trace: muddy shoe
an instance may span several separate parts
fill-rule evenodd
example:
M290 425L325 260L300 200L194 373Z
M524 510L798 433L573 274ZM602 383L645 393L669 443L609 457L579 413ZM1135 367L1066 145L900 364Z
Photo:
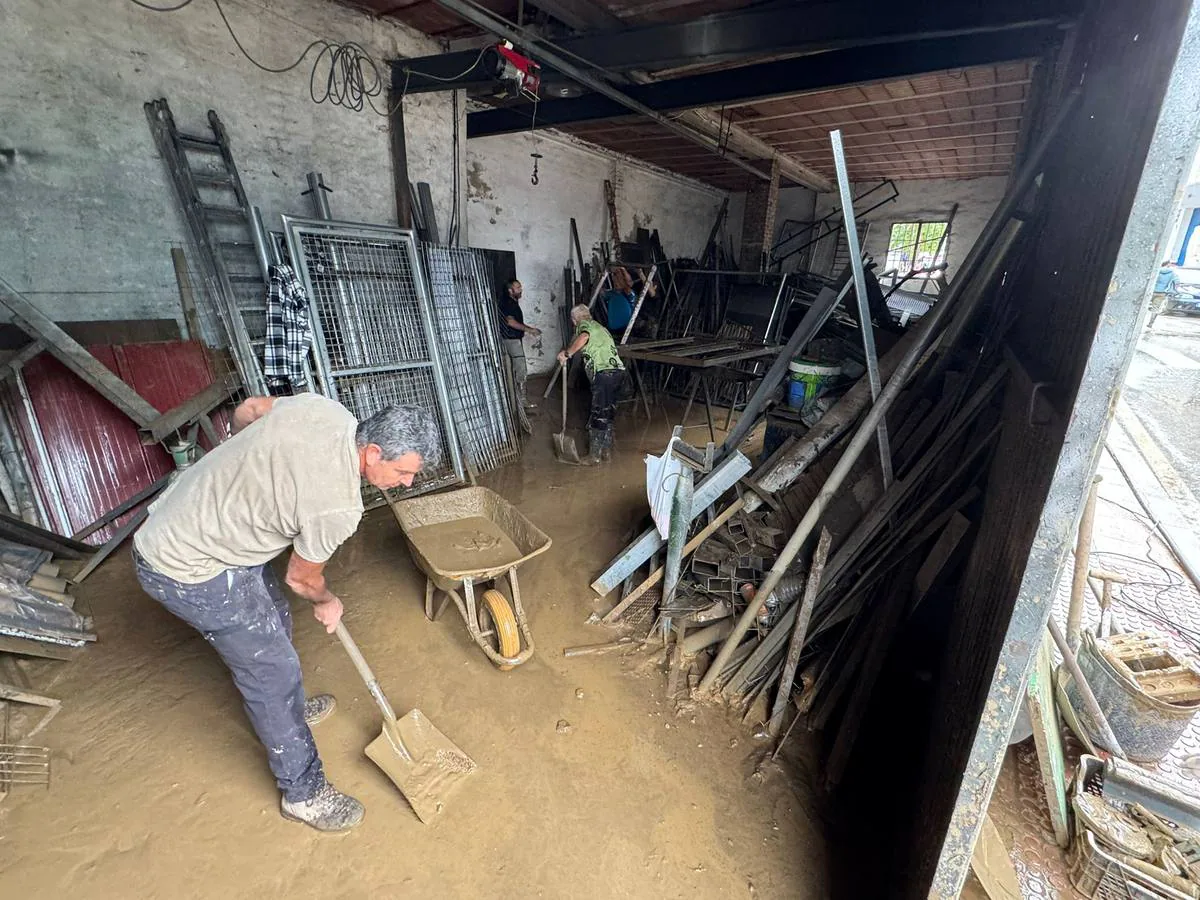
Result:
M332 714L336 707L336 700L332 694L319 694L306 699L304 707L304 717L306 724L310 727L322 721Z
M310 799L294 802L281 798L281 814L287 819L304 823L321 832L341 832L355 827L361 823L365 815L365 810L362 804L354 798L340 792L327 781Z

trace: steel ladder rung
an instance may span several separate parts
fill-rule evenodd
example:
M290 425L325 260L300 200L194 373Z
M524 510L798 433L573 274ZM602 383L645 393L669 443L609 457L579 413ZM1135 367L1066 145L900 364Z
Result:
M177 135L180 145L186 148L206 152L221 153L221 148L220 143L214 139L200 137L192 135L179 134Z
M209 187L224 187L232 189L234 186L233 178L227 173L204 173L192 171L192 179L197 183Z
M206 214L215 218L223 218L241 220L245 220L245 213L240 207L228 207L205 204L201 204L201 208Z

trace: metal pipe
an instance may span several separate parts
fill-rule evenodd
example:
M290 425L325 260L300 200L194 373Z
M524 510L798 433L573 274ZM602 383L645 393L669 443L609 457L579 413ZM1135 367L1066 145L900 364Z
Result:
M524 29L512 27L508 22L466 0L435 0L438 4L480 28L523 46L535 44L542 61L584 86L650 119L686 139L722 156L727 161L751 173L761 179L769 181L771 176L756 166L735 156L726 154L720 140L688 127L632 98L601 79L574 65L556 51L550 43L527 33Z
M1103 477L1097 474L1092 481L1081 516L1075 549L1074 564L1070 598L1066 622L1066 637L1068 646L1074 651L1079 647L1084 606L1084 591L1087 581L1089 560L1093 535L1098 488Z
M776 317L780 312L780 307L782 300L783 293L786 287L788 279L788 273L781 278L768 323L764 331L763 344L770 343L773 341L772 335L772 329L775 323ZM787 315L781 315L779 321L779 330L782 330ZM777 334L774 339L777 340Z
M628 637L612 642L563 648L563 657L568 658L598 654L627 647L634 645L634 641Z
M702 650L728 636L734 625L733 620L728 618L688 634L684 639L681 646L682 653L686 656L693 656Z
M256 206L251 206L251 233L256 255L264 280L269 280L269 269L271 262L267 241L266 231L263 222L260 208Z
M322 174L316 171L307 173L306 178L308 189L304 194L309 195L314 211L315 218L329 221L333 219L327 195L330 190L324 183Z
M996 243L1021 199L1040 173L1043 161L1052 143L1078 101L1079 93L1077 88L1064 99L1055 118L1031 153L1026 163L1015 175L1009 189L969 253L946 295L921 321L917 328L918 336L862 422L820 491L784 548L760 589L762 593L770 594L784 575L870 440L873 432L900 393L962 294ZM700 694L711 692L718 676L728 666L730 658L756 618L757 608L751 604L745 611L698 687Z
M835 130L830 135L837 179L843 211L843 217L854 284L867 371L873 402L877 402L881 388L878 360L868 300L861 249L858 236L851 189L840 130ZM892 484L893 472L890 445L885 418L881 417L876 431L879 450L883 484L885 490Z

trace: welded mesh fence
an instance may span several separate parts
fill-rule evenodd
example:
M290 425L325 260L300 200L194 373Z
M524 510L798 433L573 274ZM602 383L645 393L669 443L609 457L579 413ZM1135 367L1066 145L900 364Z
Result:
M326 395L341 402L361 420L389 404L414 404L434 413L441 434L442 458L437 466L427 467L404 497L463 481L463 469L455 423L437 344L434 321L411 234L386 228L284 217L290 255L310 299L314 355L320 390Z
M464 450L475 472L489 471L516 459L521 451L512 395L505 373L498 326L498 315L491 266L480 251L424 244L420 245L444 363L447 371L450 401Z

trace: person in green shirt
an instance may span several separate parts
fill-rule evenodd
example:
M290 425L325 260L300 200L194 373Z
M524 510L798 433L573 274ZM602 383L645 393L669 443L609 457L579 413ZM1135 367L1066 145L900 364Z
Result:
M568 347L558 353L557 358L563 365L577 353L583 352L585 371L591 384L591 403L589 421L589 455L583 462L590 465L610 459L614 439L613 430L616 404L625 373L624 367L611 334L603 325L593 320L588 306L581 304L571 308L571 320L575 328L574 336Z

